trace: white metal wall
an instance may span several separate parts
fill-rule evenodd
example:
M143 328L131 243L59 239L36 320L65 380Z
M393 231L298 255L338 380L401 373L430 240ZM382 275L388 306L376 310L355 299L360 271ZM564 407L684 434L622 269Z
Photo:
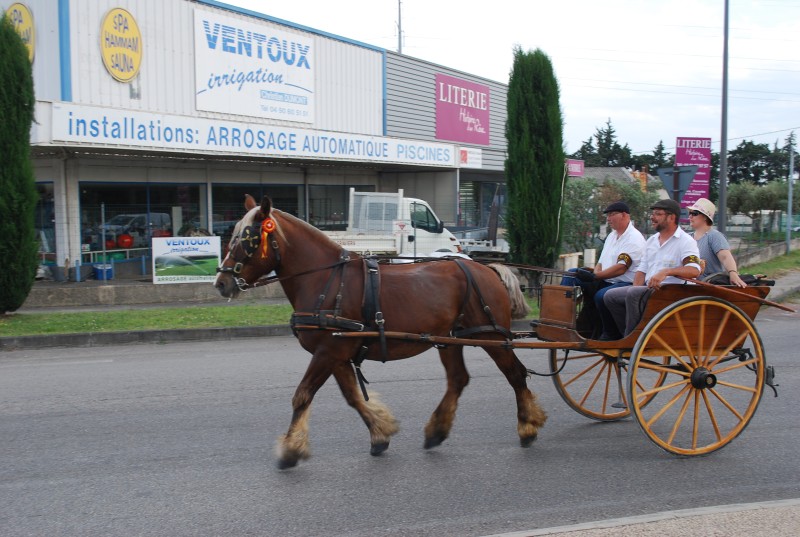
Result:
M490 90L490 146L476 146L482 148L482 162L484 170L495 171L503 171L506 146L505 131L507 96L507 89L506 85L414 58L387 51L386 60L386 80L387 88L386 101L386 135L433 141L441 141L436 139L436 97L435 78L436 74L443 74L488 86ZM466 147L472 144L458 144Z
M61 93L60 89L61 85L59 55L58 1L54 0L25 0L21 2L30 10L33 18L35 30L35 52L33 66L36 99L55 100L60 99ZM0 11L4 12L11 4L16 3L12 0L0 0Z
M305 128L374 135L382 135L383 54L379 51L287 26L187 0L70 0L72 91L73 103L200 117L210 117L242 120L241 116L201 111L195 109L194 52L194 9L200 9L240 19L266 27L295 32L314 39L316 56L316 112L313 124L299 124ZM125 9L135 18L142 34L143 56L140 74L133 82L126 84L114 80L103 67L100 48L100 28L102 19L109 10L117 7ZM259 123L299 126L294 122L257 119Z

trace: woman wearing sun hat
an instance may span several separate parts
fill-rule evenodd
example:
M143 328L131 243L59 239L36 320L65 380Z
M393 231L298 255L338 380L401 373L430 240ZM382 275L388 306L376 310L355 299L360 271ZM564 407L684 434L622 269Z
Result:
M701 278L717 273L727 273L730 279L731 284L741 287L747 287L738 274L736 262L732 255L728 241L722 233L712 227L716 208L712 202L705 198L699 198L692 206L688 207L690 224L694 231L693 238L697 241L701 259L705 261L705 268Z

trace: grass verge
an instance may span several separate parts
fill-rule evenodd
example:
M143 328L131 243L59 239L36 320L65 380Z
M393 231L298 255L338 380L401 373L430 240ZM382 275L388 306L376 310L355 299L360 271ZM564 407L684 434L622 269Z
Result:
M248 305L231 305L197 306L181 308L151 308L135 310L120 310L62 313L29 313L0 316L0 336L6 337L15 336L143 330L201 328L245 326L258 326L288 324L292 311L291 305L278 304Z

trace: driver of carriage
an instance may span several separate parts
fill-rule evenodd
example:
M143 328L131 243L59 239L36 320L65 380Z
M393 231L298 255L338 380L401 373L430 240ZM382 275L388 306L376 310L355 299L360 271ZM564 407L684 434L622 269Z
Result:
M612 289L631 285L645 250L645 240L640 231L636 229L631 219L629 206L624 201L616 201L607 206L604 211L611 231L606 237L599 261L593 271L585 268L570 269L573 275L563 277L561 285L573 286L578 285L582 288L585 299L578 322L579 326L587 323L591 332L588 337L598 337L601 332L606 332L606 325L612 326L612 333L616 331L614 321L603 300L605 293Z
M679 227L681 208L677 201L663 198L651 206L651 225L656 233L647 240L644 257L635 275L633 285L628 287L613 289L605 294L604 301L615 323L616 332L605 332L600 339L618 339L631 333L641 319L648 299L652 292L663 284L686 283L682 278L695 278L699 276L701 269L699 253L697 242Z

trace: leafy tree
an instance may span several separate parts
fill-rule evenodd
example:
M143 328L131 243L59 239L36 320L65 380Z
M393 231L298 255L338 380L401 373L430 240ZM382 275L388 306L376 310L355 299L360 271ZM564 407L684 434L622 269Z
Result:
M568 156L573 159L583 160L586 167L599 167L603 165L596 149L593 144L593 137L589 137L581 146L579 150Z
M30 131L35 104L31 63L28 58L28 52L8 17L3 16L0 22L0 124L3 128L0 132L0 154L4 160L0 168L0 257L5 265L0 273L0 313L15 311L23 304L33 284L38 261L34 218L37 195L30 155Z
M649 207L658 200L657 188L660 186L655 182L649 185L646 191L642 191L640 185L609 180L600 185L593 179L570 179L567 185L564 203L563 236L563 244L570 252L581 251L586 248L596 248L600 243L600 231L606 224L606 217L602 212L611 202L624 200L630 207L632 220L637 228L645 234L649 233Z
M602 215L602 202L597 199L596 193L598 185L594 179L573 178L568 180L565 191L562 225L563 246L570 252L581 251L595 246Z
M768 159L770 154L770 150L768 144L757 144L751 141L744 140L735 149L730 151L728 155L728 177L730 183L750 182L756 184L762 184L766 182L768 177L767 170L769 164Z
M645 171L650 174L655 175L658 168L669 166L674 160L674 156L666 152L663 141L660 141L650 154L640 154L632 155L629 166L638 171Z
M514 50L514 60L508 88L506 133L508 154L505 163L508 194L507 231L511 260L521 263L552 267L557 257L560 235L559 221L561 209L563 182L566 178L563 147L563 120L559 102L559 88L549 57L539 49L533 52L524 52L518 46Z
M663 140L660 140L658 144L654 149L650 161L650 169L654 170L658 168L666 166L668 163L672 162L674 157L666 152Z
M597 152L603 167L617 167L629 165L632 160L632 153L627 143L621 147L617 141L616 132L611 123L610 117L606 122L606 127L597 129L594 136L597 142Z

